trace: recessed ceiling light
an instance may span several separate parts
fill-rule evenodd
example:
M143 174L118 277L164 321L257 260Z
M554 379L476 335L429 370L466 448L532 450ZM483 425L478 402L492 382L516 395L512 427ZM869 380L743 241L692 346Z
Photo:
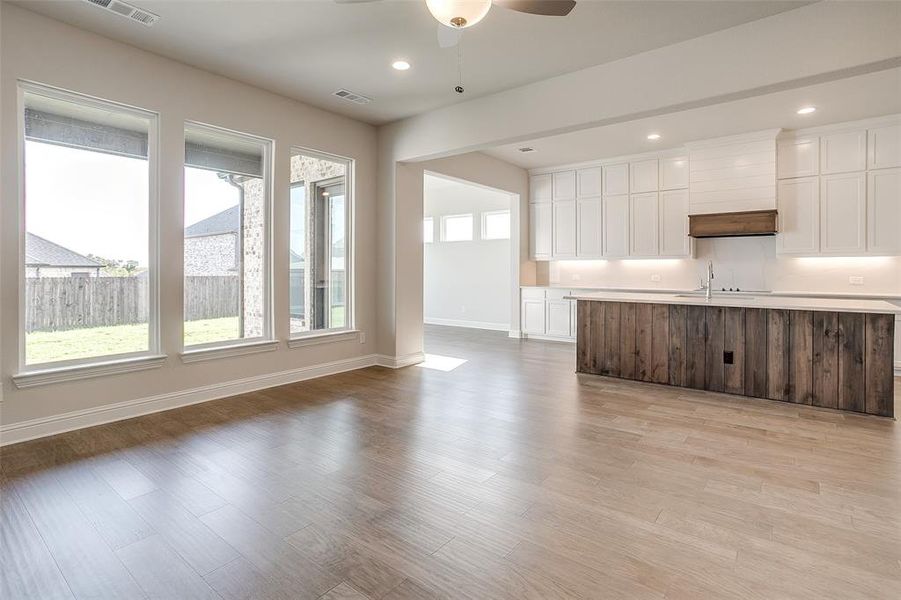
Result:
M411 67L410 63L404 60L397 60L392 63L392 68L399 71L405 71L410 69Z
M652 133L648 135L647 134L647 139L653 141L659 140L661 137L661 135L657 133Z
M797 110L797 114L802 115L810 114L816 111L816 107L812 106L806 106Z

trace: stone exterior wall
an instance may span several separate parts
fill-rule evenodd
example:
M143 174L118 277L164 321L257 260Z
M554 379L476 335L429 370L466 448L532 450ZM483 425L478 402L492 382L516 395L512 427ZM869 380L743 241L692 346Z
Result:
M232 233L194 237L189 237L184 240L185 276L224 276L237 274L237 235Z
M244 190L243 231L242 251L243 259L243 308L243 337L248 338L263 336L264 324L266 295L264 291L266 262L266 232L265 225L266 209L265 186L262 178L247 178L240 182Z

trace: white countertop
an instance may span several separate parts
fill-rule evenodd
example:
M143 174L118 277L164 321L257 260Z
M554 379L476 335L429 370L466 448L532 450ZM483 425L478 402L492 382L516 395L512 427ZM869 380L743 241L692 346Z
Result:
M647 293L595 291L593 292L578 292L566 297L570 299L583 300L660 304L675 304L732 307L844 312L896 314L901 314L901 306L887 301L853 298L828 298L776 295L769 293L758 295L741 295L719 296L715 293L709 301L702 294L682 293Z
M895 303L901 303L901 294L884 294L837 292L824 292L790 291L785 290L773 291L765 290L756 293L762 295L783 297L843 299L870 300L883 300ZM553 284L549 285L521 285L522 289L540 289L571 290L580 294L588 292L620 292L658 294L688 294L697 292L697 289L660 288L637 288L584 286L574 285ZM714 289L714 293L723 293L722 291ZM755 295L754 291L749 291L748 294Z

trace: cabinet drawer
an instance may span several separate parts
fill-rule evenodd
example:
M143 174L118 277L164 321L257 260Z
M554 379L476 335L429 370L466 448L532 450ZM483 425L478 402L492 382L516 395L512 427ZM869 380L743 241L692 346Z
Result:
M544 300L546 295L546 288L521 288L521 296L522 300Z

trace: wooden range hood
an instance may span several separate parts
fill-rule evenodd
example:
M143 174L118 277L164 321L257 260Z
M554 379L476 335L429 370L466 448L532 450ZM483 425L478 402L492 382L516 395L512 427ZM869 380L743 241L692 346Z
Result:
M777 209L737 212L689 215L689 236L696 238L733 237L752 236L768 236L777 234Z

